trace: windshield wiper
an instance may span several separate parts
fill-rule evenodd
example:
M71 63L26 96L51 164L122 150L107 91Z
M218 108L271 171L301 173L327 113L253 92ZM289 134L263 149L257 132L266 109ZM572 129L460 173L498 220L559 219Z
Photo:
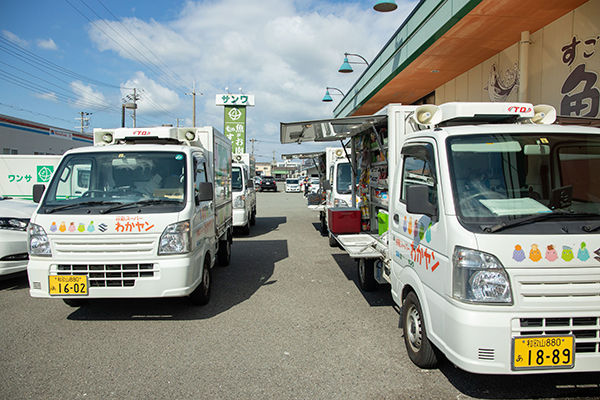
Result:
M556 217L586 217L593 216L598 217L600 214L596 213L577 212L573 212L554 210L552 212L546 213L541 213L508 222L503 222L499 224L491 226L481 226L482 230L487 233L493 233L516 226L525 224L529 224L542 221ZM600 226L596 227L591 227L588 225L587 227L598 229L600 229ZM586 227L583 228L587 233Z
M71 208L83 206L97 205L114 204L123 204L121 203L110 201L86 201L86 202L67 204L68 205L59 206L52 208L46 209L45 212L47 214L66 209Z
M101 214L105 214L113 211L125 208L132 206L144 207L144 206L160 204L167 204L180 203L180 201L171 199L146 199L138 201L127 203L121 203L119 204L100 211Z

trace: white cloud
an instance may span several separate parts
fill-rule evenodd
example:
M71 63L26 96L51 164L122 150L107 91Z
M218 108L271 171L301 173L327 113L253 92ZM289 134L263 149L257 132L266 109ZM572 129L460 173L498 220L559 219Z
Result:
M27 47L29 44L28 40L22 39L13 33L9 31L3 29L2 33L4 37L10 41L23 47Z
M78 107L86 109L91 108L104 108L107 106L107 102L105 96L100 92L93 89L92 86L86 85L79 81L74 81L70 83L72 91L79 97L73 104Z
M139 73L124 86L144 88L160 106L182 117L191 116L191 100L184 95L182 86L191 87L192 80L196 78L196 90L205 94L197 99L198 125L211 124L222 130L223 109L214 105L215 94L224 93L227 85L232 93L242 87L244 92L256 95L256 107L248 108L248 137L275 143L279 141L279 122L330 117L341 96L334 96L334 103L321 102L327 86L336 87L346 93L367 66L353 65L355 74L341 74L337 71L343 60L343 52L359 53L368 60L372 60L403 21L417 1L398 1L400 8L393 13L385 14L374 12L370 1L334 3L319 0L207 0L185 3L177 19L165 22L127 18L122 21L145 46L152 50L151 54L116 21L108 21L131 45L113 33L112 40L92 26L88 29L90 37L99 50L115 52L122 58L129 60L137 58L148 66L144 74ZM131 44L159 67L161 72L132 48ZM172 76L158 78L155 72ZM140 102L146 112L153 112ZM167 64L166 68L154 55Z
M176 92L164 86L149 78L142 72L138 72L121 86L121 94L123 98L129 95L133 95L133 90L130 88L136 88L136 93L139 97L138 106L138 114L141 115L145 114L151 116L163 116L167 114L171 114L177 117L184 117L189 113L181 114L180 111L184 106L182 100Z
M47 50L58 50L58 47L54 41L50 38L46 40L40 39L38 39L36 43L38 47Z
M46 93L34 93L33 95L38 98L41 99L51 101L55 103L58 103L58 101L56 93L52 92L48 92Z

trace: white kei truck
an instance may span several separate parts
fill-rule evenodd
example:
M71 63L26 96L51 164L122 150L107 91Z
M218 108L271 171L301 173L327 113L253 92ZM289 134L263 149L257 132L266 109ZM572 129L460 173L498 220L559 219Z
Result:
M339 219L333 214L333 232L344 249L357 260L359 284L363 290L372 290L377 283L390 283L393 300L401 307L401 325L409 358L420 368L434 368L443 355L462 370L483 374L526 374L600 371L600 132L599 128L553 125L557 113L552 107L518 103L449 103L441 105L405 106L392 103L375 115L334 119L329 121L281 123L281 142L338 140L351 137L352 163L360 177L358 191L359 222L354 219Z
M212 127L183 128L154 127L138 128L94 129L94 146L72 149L65 153L45 192L43 186L34 186L34 199L39 205L28 226L29 263L27 268L31 296L41 298L60 298L72 306L79 306L89 298L124 298L189 297L192 303L202 305L209 301L211 290L211 268L218 262L224 266L230 263L232 235L231 141Z
M52 175L62 156L58 155L0 155L0 196L16 199L32 200L33 186L40 183L45 184L49 182Z
M328 225L328 209L338 207L346 208L351 206L352 200L352 193L351 182L356 181L355 175L351 167L349 151L343 147L327 147L322 151L306 153L298 153L282 155L282 159L312 159L318 171L321 189L325 196L325 200L317 204L313 204L309 201L308 209L319 212L320 230L323 235L329 234L329 243L332 247L337 246L337 241L333 235L329 232Z
M241 227L242 232L245 236L250 234L250 227L255 225L256 219L256 193L254 185L255 167L255 158L247 153L233 155L232 174L233 208L233 227Z

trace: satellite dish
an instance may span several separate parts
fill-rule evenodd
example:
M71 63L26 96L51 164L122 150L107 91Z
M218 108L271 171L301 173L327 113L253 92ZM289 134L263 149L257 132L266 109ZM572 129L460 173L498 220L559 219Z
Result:
M555 108L549 105L535 105L534 108L534 117L531 118L531 121L536 124L551 124L555 122L557 114Z
M432 105L423 105L418 107L415 111L413 115L413 119L417 124L422 125L435 125L441 122L442 118L442 110L438 106Z

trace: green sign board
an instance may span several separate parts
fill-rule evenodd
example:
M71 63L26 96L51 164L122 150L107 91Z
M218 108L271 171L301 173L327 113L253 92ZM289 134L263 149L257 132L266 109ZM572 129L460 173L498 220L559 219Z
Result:
M246 106L237 106L225 105L224 108L225 112L224 121L224 134L232 141L232 154L242 154L246 152Z

